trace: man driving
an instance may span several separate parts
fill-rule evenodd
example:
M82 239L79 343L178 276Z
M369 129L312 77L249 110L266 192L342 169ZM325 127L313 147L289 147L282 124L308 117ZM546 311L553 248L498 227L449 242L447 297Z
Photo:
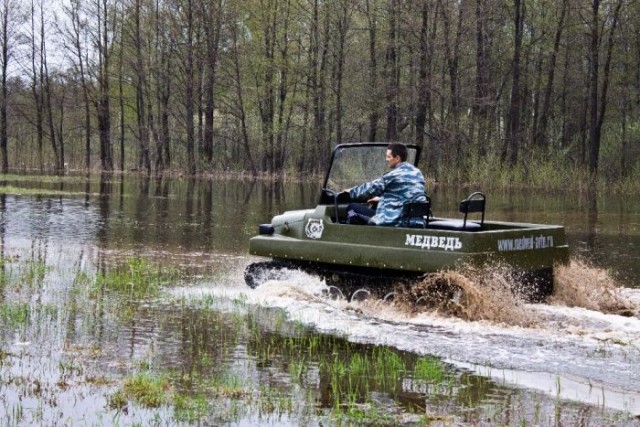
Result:
M352 200L367 199L370 205L378 204L375 209L356 203L350 204L347 212L349 224L368 224L388 226L398 226L403 219L403 206L410 202L426 202L425 180L420 170L413 165L407 162L408 151L406 146L401 143L390 143L386 151L386 162L391 170L377 179L346 190Z

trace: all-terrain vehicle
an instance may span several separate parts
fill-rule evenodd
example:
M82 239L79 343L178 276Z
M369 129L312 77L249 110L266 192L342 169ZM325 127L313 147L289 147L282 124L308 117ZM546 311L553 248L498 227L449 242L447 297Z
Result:
M245 282L253 288L271 279L278 279L286 270L297 269L320 276L330 286L336 288L349 299L365 294L389 295L398 284L407 285L419 281L431 273L457 269L464 265L485 265L489 263L509 266L517 282L528 288L531 299L540 300L553 291L553 265L568 263L569 253L563 226L485 220L487 198L482 192L475 192L459 203L460 218L439 218L432 215L431 199L421 203L410 203L405 206L403 223L396 227L347 224L347 205L353 201L342 190L380 177L387 169L385 158L387 144L383 143L338 144L333 151L317 206L313 208L285 212L272 218L271 223L259 225L259 235L250 239L249 252L254 255L270 259L253 263L245 269ZM417 166L420 156L420 148L414 145L407 145L409 155L407 160Z

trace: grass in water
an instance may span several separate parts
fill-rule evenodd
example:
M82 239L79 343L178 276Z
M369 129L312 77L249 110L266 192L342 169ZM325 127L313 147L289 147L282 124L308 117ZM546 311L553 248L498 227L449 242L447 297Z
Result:
M172 389L169 380L165 377L156 377L148 373L139 373L126 379L122 388L111 395L108 399L108 405L113 409L121 409L125 408L130 400L144 407L151 408L157 408L172 401Z
M135 299L142 299L156 295L162 285L173 283L179 279L179 275L176 269L165 268L152 264L146 260L132 257L128 259L125 264L104 273L98 274L96 281L97 288L106 288L122 294L126 294Z
M442 362L438 359L434 357L420 357L417 361L414 367L414 378L420 380L436 384L444 381L446 372Z
M25 303L17 303L8 303L0 304L0 324L5 328L13 328L26 325L29 321L31 311L29 305Z
M17 187L9 185L0 186L0 194L24 195L29 196L62 196L81 195L85 197L86 193L80 192L63 191L51 189L37 188L25 188Z
M88 178L84 175L33 175L11 174L0 174L0 181L7 182L27 182L50 183L79 183L86 182Z

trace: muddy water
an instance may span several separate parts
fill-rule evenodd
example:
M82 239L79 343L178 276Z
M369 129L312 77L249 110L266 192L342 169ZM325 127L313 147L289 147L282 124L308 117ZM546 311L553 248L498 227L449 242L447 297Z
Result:
M0 290L0 425L128 425L138 423L145 425L323 425L367 423L389 425L638 425L640 412L640 271L637 266L640 257L639 208L628 200L597 196L517 193L489 195L488 217L513 221L565 224L575 261L562 272L557 295L548 304L528 305L497 292L467 308L468 316L439 309L427 312L373 301L357 304L323 297L324 283L300 273L251 291L243 285L242 270L252 259L246 255L248 238L275 213L315 204L319 185L312 183L282 185L258 182L72 178L55 182L16 181L6 183L23 188L45 188L64 192L51 196L0 195L0 231L2 279ZM437 215L450 216L464 193L440 189L432 195ZM141 399L130 384L148 377L160 384L158 400ZM133 291L156 281L159 286L142 292ZM464 286L474 287L474 277L463 277Z

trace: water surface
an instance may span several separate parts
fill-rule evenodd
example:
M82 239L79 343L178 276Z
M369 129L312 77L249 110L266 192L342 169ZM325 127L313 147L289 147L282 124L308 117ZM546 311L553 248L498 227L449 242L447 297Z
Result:
M392 425L407 424L477 425L485 420L502 425L541 424L636 425L640 410L640 322L637 312L630 317L560 304L519 305L513 321L470 321L437 313L414 313L373 302L360 305L322 298L323 282L295 271L290 278L251 291L243 284L242 271L253 259L247 255L248 239L257 231L257 225L286 210L316 205L319 183L277 183L240 180L96 179L41 183L26 180L11 185L55 189L66 194L53 196L0 195L0 243L3 279L0 283L0 418L10 424L114 424L215 424L310 425L367 422ZM586 258L589 263L577 263L571 273L587 282L594 273L618 278L628 302L640 301L639 205L631 200L609 196L514 192L488 195L487 219L565 224L573 258ZM112 404L126 380L143 372L167 380L166 392L174 397L156 408L131 400L125 407ZM166 275L158 291L140 295L96 279L103 273L135 270L139 259ZM439 188L432 193L435 215L456 216L455 208L467 191ZM421 377L418 369L435 357L447 380ZM367 366L366 374L356 374L360 366Z

